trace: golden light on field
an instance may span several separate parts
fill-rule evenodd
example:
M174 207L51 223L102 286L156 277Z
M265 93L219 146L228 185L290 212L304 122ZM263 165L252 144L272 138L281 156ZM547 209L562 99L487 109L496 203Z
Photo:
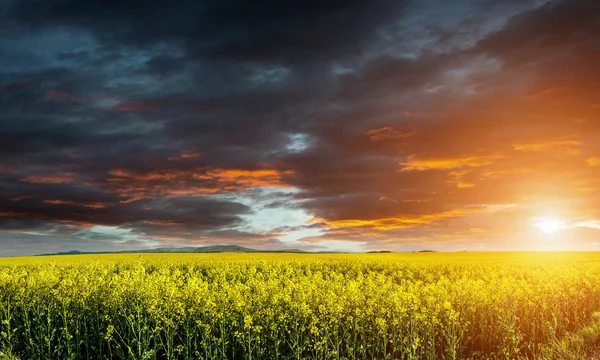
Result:
M74 358L105 359L117 348L122 358L138 358L134 354L171 354L164 359L232 359L277 359L303 358L303 354L323 354L309 358L327 358L328 353L347 359L471 359L475 358L540 359L558 359L558 356L539 356L565 334L575 337L593 321L600 304L600 252L541 253L537 252L441 252L437 253L342 254L272 253L116 254L68 255L48 257L0 258L0 332L11 336L0 336L0 359L59 359ZM552 326L548 326L548 314L553 314ZM20 357L5 357L6 351ZM577 354L572 359L591 358ZM515 334L522 337L514 343ZM56 349L50 356L47 349ZM429 339L421 343L414 339Z
M568 227L563 219L551 216L544 216L546 217L541 217L534 219L534 226L543 232L549 234L553 234Z

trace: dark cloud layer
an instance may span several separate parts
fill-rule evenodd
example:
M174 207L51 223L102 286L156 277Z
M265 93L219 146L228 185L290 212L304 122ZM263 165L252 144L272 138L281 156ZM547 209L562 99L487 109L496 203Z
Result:
M600 216L595 199L600 187L600 139L598 94L600 79L596 67L600 54L600 4L590 0L567 0L544 3L464 0L452 3L433 1L306 1L293 5L267 0L250 3L239 1L55 1L11 0L0 5L0 246L0 254L37 253L36 245L59 249L140 247L212 243L238 243L256 247L293 246L340 248L370 248L413 249L425 244L446 248L519 248L516 240L534 217L550 213L565 217L575 228L594 229ZM589 231L579 246L594 243Z
M28 24L52 23L82 28L92 31L98 38L111 44L142 46L155 46L160 42L182 44L189 55L203 58L198 60L205 61L215 58L224 60L261 61L292 64L322 60L331 61L333 56L355 55L365 50L376 37L381 28L391 22L396 21L406 1L389 1L367 2L358 0L346 1L327 0L323 1L312 0L291 4L270 0L262 0L251 3L235 0L214 2L170 1L154 1L149 3L141 0L111 1L49 1L43 3L23 0L13 7L13 17ZM169 59L159 59L154 60L153 66L170 68Z

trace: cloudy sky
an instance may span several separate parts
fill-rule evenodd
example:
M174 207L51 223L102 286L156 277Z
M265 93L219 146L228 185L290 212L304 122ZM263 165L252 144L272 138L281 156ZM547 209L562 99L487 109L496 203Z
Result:
M0 255L32 254L71 250L106 251L160 247L235 244L261 249L301 248L311 250L467 250L600 249L600 2L596 0L529 1L525 0L310 0L292 3L279 1L113 0L4 0L0 2Z

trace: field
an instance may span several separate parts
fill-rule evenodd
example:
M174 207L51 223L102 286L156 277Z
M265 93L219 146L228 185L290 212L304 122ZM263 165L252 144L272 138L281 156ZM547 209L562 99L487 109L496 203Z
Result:
M480 359L547 358L576 345L593 352L586 341L596 342L594 313L600 309L600 253L413 253L407 254L326 255L304 254L199 254L89 255L0 259L0 359L371 359Z

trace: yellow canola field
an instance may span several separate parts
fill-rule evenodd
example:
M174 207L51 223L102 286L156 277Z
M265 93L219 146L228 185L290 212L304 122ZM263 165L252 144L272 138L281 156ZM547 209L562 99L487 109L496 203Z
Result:
M457 359L534 357L541 345L587 324L594 312L600 310L600 253L420 253L398 254L251 254L150 254L86 255L0 259L0 353L13 354L23 359L387 359Z

